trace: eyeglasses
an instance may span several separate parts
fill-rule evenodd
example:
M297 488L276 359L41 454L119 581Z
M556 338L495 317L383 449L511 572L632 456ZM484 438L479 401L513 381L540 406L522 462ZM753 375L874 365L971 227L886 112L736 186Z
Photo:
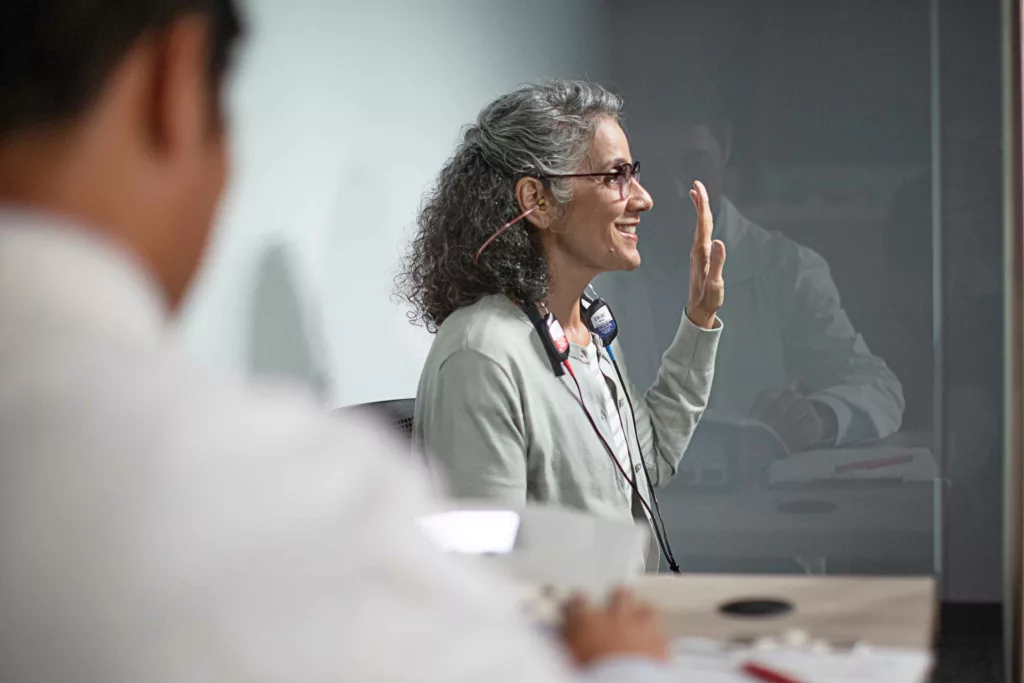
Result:
M622 163L609 172L565 174L547 175L541 177L546 179L559 178L592 177L600 177L605 178L610 181L614 178L617 182L619 189L620 200L626 200L630 195L632 183L634 179L639 183L640 162L635 160L632 164L626 163Z
M583 177L601 177L610 181L615 180L618 184L620 200L626 200L630 195L633 179L639 181L639 172L640 166L639 161L635 161L631 164L624 162L608 172L547 175L538 177L545 179ZM474 264L478 264L481 254L499 237L507 230L538 209L538 204L517 216L497 230L475 253L472 260Z

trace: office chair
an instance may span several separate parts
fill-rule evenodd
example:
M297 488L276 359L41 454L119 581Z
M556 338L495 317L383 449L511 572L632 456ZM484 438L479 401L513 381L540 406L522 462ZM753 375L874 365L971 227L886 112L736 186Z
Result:
M415 399L409 398L359 404L339 409L339 412L345 412L360 413L383 421L407 440L412 441Z

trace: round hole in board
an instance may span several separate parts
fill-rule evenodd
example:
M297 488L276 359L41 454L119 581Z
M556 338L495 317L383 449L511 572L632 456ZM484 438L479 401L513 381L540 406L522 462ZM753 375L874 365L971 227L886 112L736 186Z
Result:
M777 617L788 613L793 610L792 604L783 600L767 598L748 598L728 602L721 605L718 610L727 616L747 618L766 618Z
M837 508L836 504L826 501L807 499L801 500L794 500L781 503L777 506L777 510L781 513L786 514L824 514L832 512Z

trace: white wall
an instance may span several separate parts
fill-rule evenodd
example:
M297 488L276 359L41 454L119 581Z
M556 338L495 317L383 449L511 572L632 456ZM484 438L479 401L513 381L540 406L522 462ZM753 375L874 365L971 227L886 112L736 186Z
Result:
M412 396L431 336L407 322L404 307L391 301L391 283L423 194L453 149L460 131L491 98L523 82L559 76L599 78L603 72L598 56L611 53L596 2L589 0L520 0L516 3L487 0L341 2L326 0L251 0L246 7L251 28L232 92L234 177L204 269L182 318L182 332L190 349L215 363L244 371L327 374L325 397L331 406ZM259 267L272 247L291 264L283 270L278 264L259 287ZM295 311L285 310L297 296L306 322L302 331ZM295 291L295 295L253 297L255 291ZM280 282L289 269L294 283Z

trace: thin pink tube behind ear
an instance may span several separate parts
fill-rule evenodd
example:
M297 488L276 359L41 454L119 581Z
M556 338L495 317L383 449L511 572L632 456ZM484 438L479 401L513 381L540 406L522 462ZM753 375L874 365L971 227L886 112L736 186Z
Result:
M489 246L508 229L523 219L537 209L539 205L524 212L504 225L499 229L478 249L473 258L473 264L478 264L479 259L484 250Z

